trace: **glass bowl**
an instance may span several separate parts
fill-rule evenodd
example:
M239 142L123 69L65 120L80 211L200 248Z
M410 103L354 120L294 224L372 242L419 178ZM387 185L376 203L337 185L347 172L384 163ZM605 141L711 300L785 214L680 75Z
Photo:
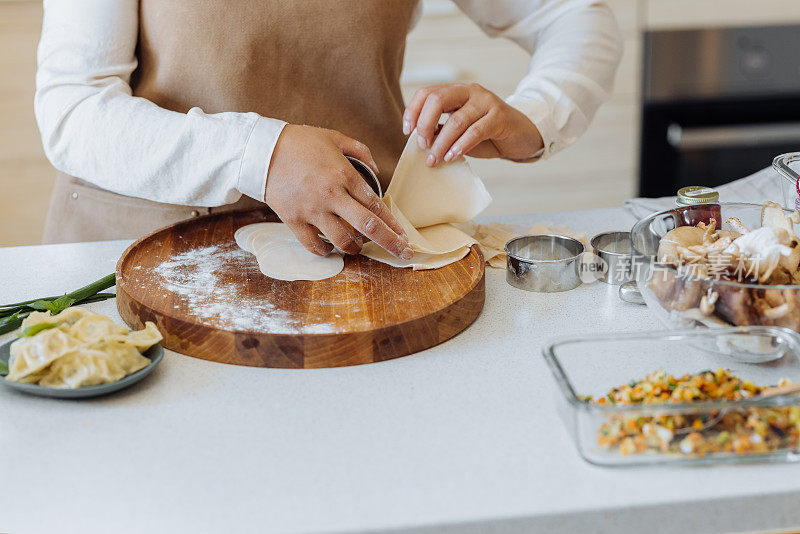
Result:
M661 370L679 380L682 376L723 369L758 386L776 386L783 380L800 382L800 335L786 328L757 326L714 330L701 329L564 337L553 340L543 348L543 354L558 385L557 400L558 410L582 457L590 463L606 466L622 466L648 464L686 464L755 461L800 461L800 396L789 394L770 396L757 395L742 399L654 404L623 404L587 402L584 396L591 395L597 401L610 390ZM699 349L697 345L709 341L715 344L748 344L755 336L781 356L768 362L743 362L727 354Z
M800 184L797 179L800 179L800 152L795 152L778 155L774 160L772 166L778 172L781 189L784 202L784 207L800 209Z
M721 222L722 229L732 229L725 220L732 217L738 218L750 230L761 227L761 205L745 203L722 203L682 207L653 214L639 221L631 230L632 250L632 270L644 302L667 328L680 329L700 326L711 327L752 326L778 326L800 331L800 285L770 285L740 282L733 280L700 278L657 261L657 253L660 240L667 232L679 226L696 225L700 222L708 222L712 217ZM757 339L752 345L752 350L741 349L739 356L752 361L775 356L759 354ZM713 303L713 311L709 313L709 302ZM787 304L782 308L775 308L780 303ZM792 212L784 210L787 215Z

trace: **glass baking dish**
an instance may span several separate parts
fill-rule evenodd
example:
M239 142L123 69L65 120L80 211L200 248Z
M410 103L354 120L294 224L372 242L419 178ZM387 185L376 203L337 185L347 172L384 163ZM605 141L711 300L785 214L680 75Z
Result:
M778 155L773 161L772 167L779 173L781 187L784 203L784 207L791 209L800 209L800 185L798 185L798 178L800 178L800 152L795 152Z
M610 334L560 338L550 341L542 351L559 387L558 408L581 456L589 463L606 466L623 466L649 464L700 464L754 461L777 462L800 460L800 395L787 394L729 400L651 404L597 404L612 389L642 379L660 369L679 380L686 374L694 375L709 370L716 375L723 369L757 386L777 386L783 381L800 382L800 336L792 330L771 326L741 327ZM738 351L725 351L730 346L758 346L764 357L757 360L743 361L735 356ZM593 395L594 401L585 400L586 395Z

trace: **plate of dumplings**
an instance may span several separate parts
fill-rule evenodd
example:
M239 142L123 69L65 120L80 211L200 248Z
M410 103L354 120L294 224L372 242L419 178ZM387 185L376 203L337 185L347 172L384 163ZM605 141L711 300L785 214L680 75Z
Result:
M8 373L2 381L6 386L34 395L58 398L84 398L105 395L133 385L148 376L163 358L162 336L153 323L148 322L142 330L132 331L113 322L110 318L79 307L71 307L53 316L48 312L34 312L24 320L18 338L0 347L0 361L8 366Z

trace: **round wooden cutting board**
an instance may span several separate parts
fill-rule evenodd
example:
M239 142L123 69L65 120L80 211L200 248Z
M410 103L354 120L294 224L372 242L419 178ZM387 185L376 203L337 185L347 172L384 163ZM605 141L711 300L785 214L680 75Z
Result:
M142 328L145 321L153 321L164 336L163 346L180 353L217 362L253 366L289 368L313 368L355 365L392 359L426 349L455 336L475 320L484 305L484 260L476 246L460 261L440 269L424 271L394 268L361 256L346 256L344 271L332 278L319 281L282 281L266 277L259 270L255 256L238 248L233 238L234 230L252 223L279 220L268 209L250 209L209 215L184 221L155 232L135 242L123 254L117 265L117 305L120 314L131 328Z

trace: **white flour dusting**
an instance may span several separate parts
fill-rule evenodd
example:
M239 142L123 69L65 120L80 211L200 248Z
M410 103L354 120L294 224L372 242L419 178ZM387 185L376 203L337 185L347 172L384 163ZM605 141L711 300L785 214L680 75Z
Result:
M250 331L280 334L313 333L332 333L336 330L333 324L303 324L303 315L275 307L272 303L263 299L247 296L241 285L217 275L228 269L252 270L253 258L248 252L236 247L213 245L184 252L171 257L155 267L154 273L160 277L162 289L171 292L179 298L183 307L211 325L237 331ZM258 270L252 276L263 276ZM269 280L264 276L265 283Z

